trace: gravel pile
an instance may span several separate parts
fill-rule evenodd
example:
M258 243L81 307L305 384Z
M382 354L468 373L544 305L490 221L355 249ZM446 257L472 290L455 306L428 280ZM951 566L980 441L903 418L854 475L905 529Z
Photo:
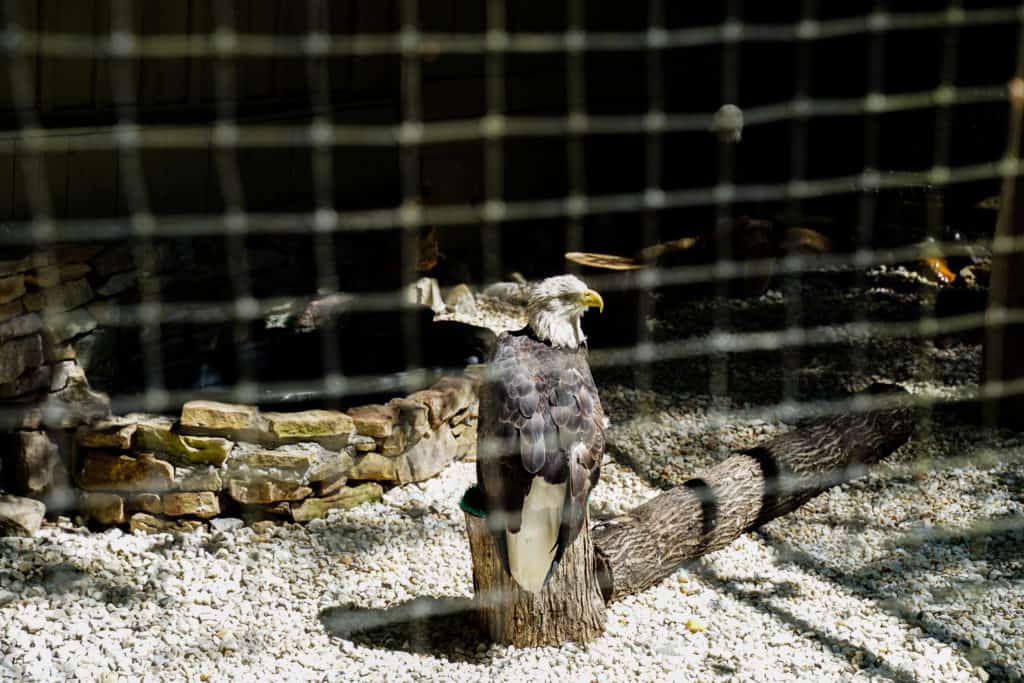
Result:
M0 539L0 676L6 680L231 680L762 681L861 680L938 681L1015 680L1024 679L1024 437L936 421L863 480L841 487L677 573L653 589L610 605L606 635L588 646L515 650L486 643L466 609L473 588L459 496L475 480L474 465L459 462L425 483L392 489L381 501L306 524L237 528L228 521L187 534L127 535L117 530L94 534L65 522L47 526L31 539ZM723 418L777 400L782 382L777 355L752 353L729 359L730 397L683 390L708 379L706 358L658 364L643 389L624 382L621 367L597 373L609 418L612 453L591 502L595 518L622 513L739 448L752 445L793 426L773 419ZM948 391L976 383L977 347L940 348L917 339L853 341L804 352L797 399L831 394L868 377L897 381L920 393ZM702 303L666 316L658 335L701 334ZM777 293L756 302L741 302L750 314L732 316L740 325L757 326L755 311L777 316ZM894 290L879 307L897 313L915 301ZM867 363L843 360L853 347ZM819 291L824 311L837 305Z

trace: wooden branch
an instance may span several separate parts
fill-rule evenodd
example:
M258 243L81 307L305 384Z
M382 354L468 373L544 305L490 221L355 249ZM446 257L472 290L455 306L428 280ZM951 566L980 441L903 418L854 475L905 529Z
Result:
M704 473L650 500L626 514L598 524L592 529L597 571L604 598L608 602L645 589L662 580L686 562L726 546L743 533L795 509L831 487L863 475L867 465L879 462L910 439L913 423L911 410L900 408L816 420L750 450L733 455ZM875 385L871 393L904 391L897 387Z
M475 608L482 625L494 641L524 647L559 645L569 641L586 643L602 635L606 620L605 605L594 569L594 551L588 527L589 518L585 519L583 529L574 542L568 547L554 573L540 592L532 593L522 590L504 569L485 519L470 512L464 507L473 567Z
M985 326L984 353L982 376L986 383L1018 384L1024 380L1024 354L1019 352L1024 345L1024 324L994 319ZM1014 251L1004 252L998 251L993 255L989 291L989 308L1018 312L1024 308L1024 252L1018 248ZM1024 207L1016 205L1024 200L1024 178L1015 174L1004 177L1001 193L1000 210L995 233L996 240L1024 240ZM1024 427L1024 397L1019 388L985 404L986 420L1019 429ZM1018 156L1024 152L1024 79L1019 76L1010 82L1010 127L1008 156Z

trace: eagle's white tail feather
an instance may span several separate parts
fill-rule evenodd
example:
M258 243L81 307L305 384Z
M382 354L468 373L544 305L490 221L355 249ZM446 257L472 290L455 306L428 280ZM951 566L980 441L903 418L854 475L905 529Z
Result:
M531 592L540 592L556 554L555 546L559 535L562 512L565 501L566 484L549 484L538 476L533 481L523 504L520 531L515 533L506 532L506 544L511 575L522 588Z

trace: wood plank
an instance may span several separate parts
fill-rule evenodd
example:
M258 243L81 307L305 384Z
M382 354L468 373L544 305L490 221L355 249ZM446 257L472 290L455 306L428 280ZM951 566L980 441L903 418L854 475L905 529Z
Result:
M279 97L308 97L308 77L305 58L281 57L275 60L274 73L274 94ZM288 0L280 0L275 23L275 34L291 37L305 34L308 30L308 3L301 3L299 8Z
M59 218L65 216L67 207L67 169L68 151L66 145L60 149L30 156L23 143L18 142L15 147L16 161L14 168L14 180L11 213L13 220L29 220L43 211Z
M39 26L39 3L32 0L11 0L0 7L3 11L4 23L4 28L10 25L16 25L25 31L36 32ZM35 77L37 60L31 57L29 62L33 75L31 80L30 97L28 102L16 102L11 83L10 75L5 68L0 79L0 111L16 111L20 109L30 109L35 107L38 93L37 85L39 80Z
M13 189L15 177L15 166L16 160L14 140L1 140L0 145L0 220L12 220Z
M395 55L362 57L354 63L352 89L357 92L397 96L400 91L400 58ZM355 0L355 33L387 34L396 32L399 28L397 2L393 0Z
M332 93L347 93L351 91L355 58L351 57L335 57L328 60L329 80L329 88ZM333 3L330 6L329 28L332 35L348 36L355 32L355 8L353 0L347 0L343 2Z
M142 106L153 105L184 104L188 100L189 77L189 61L185 56L167 59L146 59L141 62L140 87L140 102ZM147 0L141 19L142 35L172 34L185 34L189 32L190 12L190 4L179 0Z
M206 211L208 186L214 179L210 177L210 153L208 148L201 149L151 149L143 151L141 159L148 197L149 207L152 212L165 214L198 213Z
M115 109L121 106L137 105L139 101L139 83L140 65L137 59L131 60L103 58L97 60L95 78L95 92L94 99L96 108L103 110ZM97 34L103 36L109 36L114 27L122 28L122 17L112 17L111 12L112 8L109 0L101 0L96 3L96 14L95 23ZM137 35L141 29L143 8L142 3L136 2L130 5L130 13L127 28ZM129 86L126 93L115 97L115 84L122 85L116 79L123 79Z
M203 102L207 103L215 100L216 93L215 70L214 72L215 60L208 57L199 57L192 60L191 66L190 101L196 103ZM210 0L199 0L193 5L190 32L195 39L206 39L214 33L216 24Z
M40 93L39 110L44 113L55 111L91 110L94 106L94 79L96 71L96 60L92 58L73 58L44 55L40 57ZM92 36L95 32L95 0L46 0L39 4L42 12L41 31L47 33L66 33L81 36Z
M119 174L117 150L74 150L70 152L68 164L68 184L67 217L74 218L109 217L117 214L119 186Z
M274 92L274 71L275 57L249 57L239 58L237 72L239 97L245 101L270 98ZM279 8L277 0L238 0L237 5L238 24L237 31L254 34L274 34Z

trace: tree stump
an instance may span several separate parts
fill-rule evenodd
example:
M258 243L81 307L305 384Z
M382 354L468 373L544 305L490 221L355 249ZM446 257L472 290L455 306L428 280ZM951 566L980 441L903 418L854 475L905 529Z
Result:
M539 593L530 593L520 588L504 569L494 541L477 500L478 490L473 486L463 499L462 508L464 512L473 566L475 607L481 623L495 642L521 647L560 645L570 641L586 643L603 634L606 619L605 606L595 569L594 549L589 528L589 512L577 538L566 550L556 570Z

